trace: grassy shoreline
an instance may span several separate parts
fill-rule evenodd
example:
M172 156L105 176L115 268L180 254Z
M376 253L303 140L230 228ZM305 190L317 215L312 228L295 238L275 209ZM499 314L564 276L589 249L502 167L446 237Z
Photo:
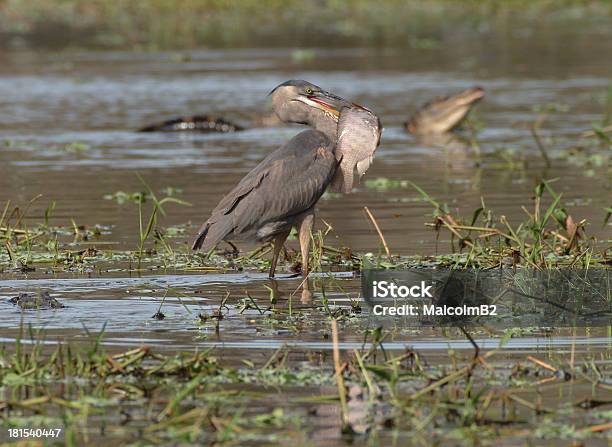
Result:
M451 352L443 364L427 361L432 353L421 353L409 348L403 353L385 352L382 343L384 335L368 337L372 344L360 350L344 350L334 342L334 355L344 363L334 366L330 355L293 362L291 349L281 349L268 356L232 365L211 351L164 355L146 346L111 354L101 344L101 334L87 348L63 344L43 350L38 337L31 346L17 339L14 350L0 349L0 423L5 437L9 429L30 428L61 428L59 440L46 440L53 445L93 445L103 439L135 445L179 445L196 442L230 445L247 442L251 445L285 445L288 437L293 445L311 445L307 440L324 423L329 438L359 445L398 436L420 440L417 445L463 440L467 445L493 445L501 439L510 443L519 439L535 444L558 441L602 445L610 439L609 407L604 406L612 391L606 381L610 373L609 350L601 350L601 358L578 352L575 358L550 352L524 356L518 353L513 356L503 346L512 335L510 331L495 350ZM337 322L329 322L333 332Z
M481 36L483 32L505 34L517 27L540 29L589 22L589 29L606 27L612 14L612 3L608 0L536 0L484 1L462 0L405 1L395 0L381 3L364 0L310 2L269 0L258 1L184 0L159 0L128 2L93 0L36 0L25 2L13 0L0 0L0 47L92 47L146 49L163 49L209 47L278 46L313 46L317 45L354 46L402 45L415 39L436 38L458 33L469 36Z

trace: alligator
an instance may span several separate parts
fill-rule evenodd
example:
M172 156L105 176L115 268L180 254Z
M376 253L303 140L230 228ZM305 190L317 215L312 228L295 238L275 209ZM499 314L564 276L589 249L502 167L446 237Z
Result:
M244 130L243 127L228 121L222 118L206 115L195 115L176 118L146 126L138 130L140 132L174 132L189 131L205 133L219 132L224 133Z
M241 131L250 128L256 128L279 127L285 124L272 112L268 112L254 117L248 127L239 125L220 117L206 115L182 116L146 126L138 130L140 132L194 132L209 133L218 132L223 133Z
M484 89L479 87L474 87L456 94L442 97L436 98L420 107L405 125L406 130L415 135L442 134L449 132L458 127L465 118L473 106L484 97L485 93Z
M12 304L19 306L23 310L42 310L63 308L64 306L46 291L43 291L38 293L34 292L20 292L18 296L14 297L9 300Z

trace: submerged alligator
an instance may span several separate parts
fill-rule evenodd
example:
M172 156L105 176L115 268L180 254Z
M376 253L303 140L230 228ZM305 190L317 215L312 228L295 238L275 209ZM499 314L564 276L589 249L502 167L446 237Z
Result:
M442 97L436 98L420 107L405 125L406 130L412 134L417 135L443 134L451 131L461 124L473 106L484 97L485 93L484 89L478 87L474 87L456 94Z
M63 308L64 306L46 291L43 291L38 293L32 292L20 292L18 296L14 297L9 300L12 304L17 305L23 310L42 310Z
M222 118L210 115L194 115L175 118L143 127L138 130L140 132L189 132L212 133L216 132L221 133L225 133L241 131L248 128ZM272 127L277 127L285 124L273 113L267 113L253 118L249 128Z
M451 131L461 124L473 106L485 96L484 88L474 87L452 95L436 98L420 107L405 125L406 130L412 134L421 136L428 135L444 134ZM245 130L249 128L276 127L284 124L273 112L254 117L251 121L250 126L243 126L214 115L203 115L183 116L156 123L140 128L138 132L188 132L211 133L229 133Z
M190 131L207 133L210 132L233 132L242 130L245 128L221 118L207 115L194 115L175 118L143 127L138 130L140 132L169 132Z

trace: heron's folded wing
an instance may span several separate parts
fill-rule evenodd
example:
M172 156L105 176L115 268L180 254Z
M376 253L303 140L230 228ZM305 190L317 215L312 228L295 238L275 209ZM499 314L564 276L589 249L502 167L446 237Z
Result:
M272 153L243 178L239 184L221 200L206 223L202 226L194 247L210 248L229 235L237 235L255 230L269 222L284 220L308 210L316 203L331 181L338 165L333 153L331 141L322 133L314 130L307 130L297 135L280 148Z
M281 221L298 215L312 208L324 192L331 181L337 166L337 162L330 148L320 146L306 150L298 156L294 155L273 161L262 176L258 184L254 187L237 202L231 212L233 225L236 233L247 232L268 222Z

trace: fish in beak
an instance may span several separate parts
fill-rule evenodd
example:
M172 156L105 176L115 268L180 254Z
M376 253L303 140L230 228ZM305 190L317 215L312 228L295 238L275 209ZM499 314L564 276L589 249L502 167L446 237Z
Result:
M380 139L382 131L382 125L378 117L364 107L355 105L352 107L343 109L338 122L338 139L335 154L340 164L332 181L331 190L335 192L350 193L355 182L355 178L360 179L372 164L375 152L380 143Z

